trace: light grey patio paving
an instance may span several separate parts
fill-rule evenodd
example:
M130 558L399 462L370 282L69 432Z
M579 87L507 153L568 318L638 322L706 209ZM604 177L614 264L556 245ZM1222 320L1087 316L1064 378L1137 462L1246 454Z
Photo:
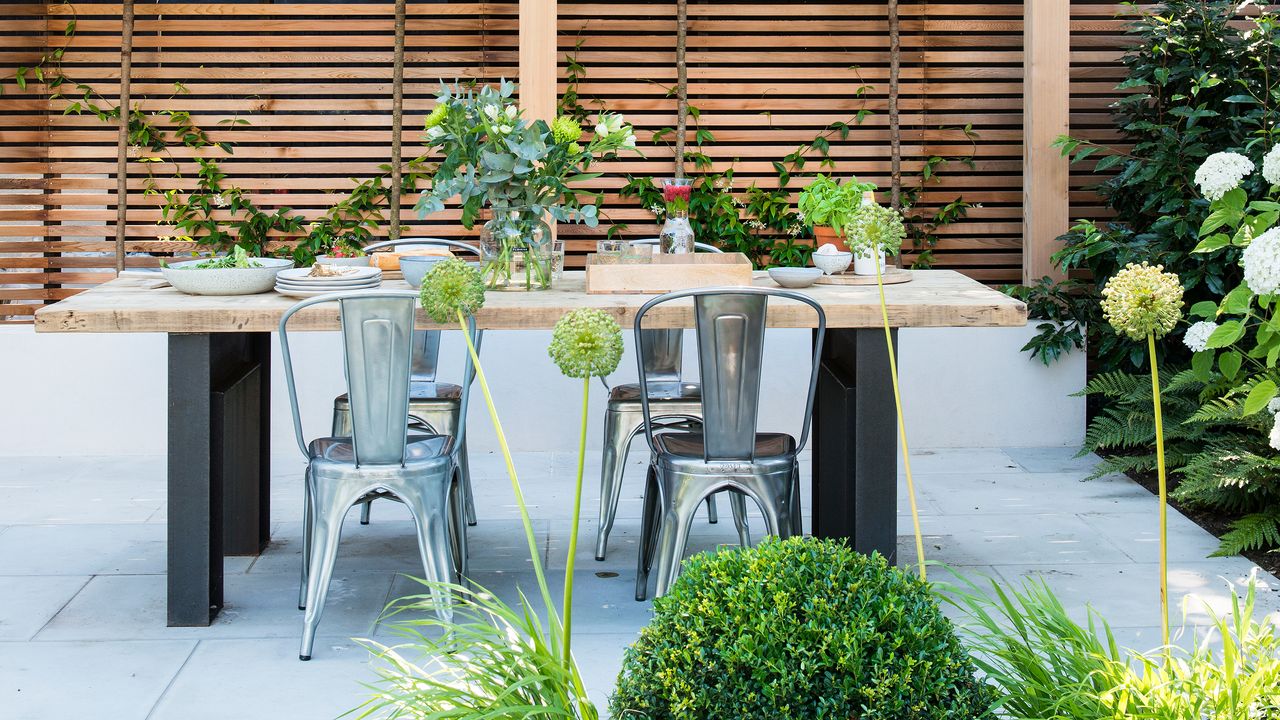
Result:
M273 539L260 558L227 558L226 608L210 629L164 627L164 458L5 458L0 463L0 718L18 720L67 716L93 718L335 718L367 697L369 654L352 637L395 643L396 635L377 617L387 601L417 590L403 575L421 573L409 517L401 505L376 503L370 527L349 519L312 662L296 660L301 614L295 609L300 545L300 462L284 455L273 464ZM968 574L986 574L1004 581L1043 575L1078 618L1089 602L1111 622L1122 642L1148 648L1157 639L1155 500L1149 493L1123 477L1081 483L1091 464L1068 449L982 449L923 452L913 455L927 554ZM649 617L649 604L633 601L642 457L633 455L607 561L593 560L597 480L589 470L577 565L575 648L595 698L603 704L620 666L623 649ZM482 455L473 459L480 524L470 531L474 580L508 598L533 584L517 514L499 457ZM563 579L575 456L568 453L523 453L517 458L553 584ZM1228 597L1225 581L1243 581L1254 568L1245 558L1205 558L1217 542L1175 511L1170 517L1172 601L1196 596L1223 610ZM721 524L695 523L693 542L698 550L737 541L726 502L720 502ZM1265 611L1280 610L1280 593L1270 591L1258 601ZM1195 599L1187 606L1190 623L1204 622L1203 606ZM910 536L900 538L900 557L908 562L915 556ZM905 493L899 503L902 532L910 529ZM598 467L598 454L588 456L588 468Z

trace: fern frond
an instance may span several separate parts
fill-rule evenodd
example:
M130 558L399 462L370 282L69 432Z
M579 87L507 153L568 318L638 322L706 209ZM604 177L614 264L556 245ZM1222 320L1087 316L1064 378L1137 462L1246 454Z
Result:
M1232 523L1232 529L1222 536L1220 546L1213 556L1226 556L1238 554L1242 552L1280 546L1280 508L1274 507L1266 511L1247 515Z

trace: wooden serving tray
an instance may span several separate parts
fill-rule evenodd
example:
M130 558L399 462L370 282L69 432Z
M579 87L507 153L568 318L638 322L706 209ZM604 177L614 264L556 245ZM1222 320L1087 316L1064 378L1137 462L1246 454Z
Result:
M752 263L743 253L690 253L686 254L656 254L649 263L600 263L596 254L588 254L585 275L585 289L588 294L658 294L680 290L720 286L748 286L752 284Z
M831 275L821 275L814 284L841 285L868 285L873 286L877 285L877 279L875 275L857 275L850 271ZM884 284L888 285L909 282L912 278L912 271L889 266L881 275Z

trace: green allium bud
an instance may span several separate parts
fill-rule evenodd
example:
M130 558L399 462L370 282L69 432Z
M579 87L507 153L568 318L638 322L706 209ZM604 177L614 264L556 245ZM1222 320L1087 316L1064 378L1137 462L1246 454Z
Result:
M571 117L565 116L558 116L552 123L551 128L554 140L558 143L575 142L582 136L582 130L579 123Z
M1177 274L1163 272L1163 265L1151 266L1144 262L1140 264L1130 263L1108 280L1102 291L1103 298L1101 304L1104 316L1117 332L1134 340L1143 340L1150 334L1161 338L1175 327L1180 318L1183 301L1183 288Z
M585 378L608 375L617 369L623 353L623 343L620 326L612 316L602 310L591 308L581 308L568 312L556 323L548 353L564 375L573 378Z
M440 261L435 264L423 279L420 296L422 307L433 320L442 323L455 321L459 310L464 315L472 315L484 305L485 295L483 280L479 270L457 258Z

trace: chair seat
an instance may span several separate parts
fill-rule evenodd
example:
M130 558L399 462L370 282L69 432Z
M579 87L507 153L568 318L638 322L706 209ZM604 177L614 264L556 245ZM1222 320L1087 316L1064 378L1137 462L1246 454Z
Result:
M704 435L700 433L675 432L654 434L654 444L660 461L669 466L679 465L683 469L690 469L694 466L714 467L718 472L723 472L726 466L755 466L767 472L772 472L785 469L789 471L795 460L796 440L786 433L759 433L755 436L755 460L727 461L704 461Z
M450 383L414 381L410 385L410 403L438 401L456 404L460 402L462 390L460 386ZM345 409L349 407L349 400L348 395L344 393L335 399L335 409Z
M430 464L434 461L448 463L452 449L452 437L443 435L410 435L406 444L405 465ZM330 464L355 465L354 446L350 437L322 437L314 440L308 445L309 456L317 465ZM385 466L365 466L369 467L387 467Z
M649 403L672 402L698 402L701 398L701 388L699 384L695 383L663 382L649 382ZM611 390L609 400L610 404L623 403L640 403L641 397L640 385L636 383L628 383L615 386Z

